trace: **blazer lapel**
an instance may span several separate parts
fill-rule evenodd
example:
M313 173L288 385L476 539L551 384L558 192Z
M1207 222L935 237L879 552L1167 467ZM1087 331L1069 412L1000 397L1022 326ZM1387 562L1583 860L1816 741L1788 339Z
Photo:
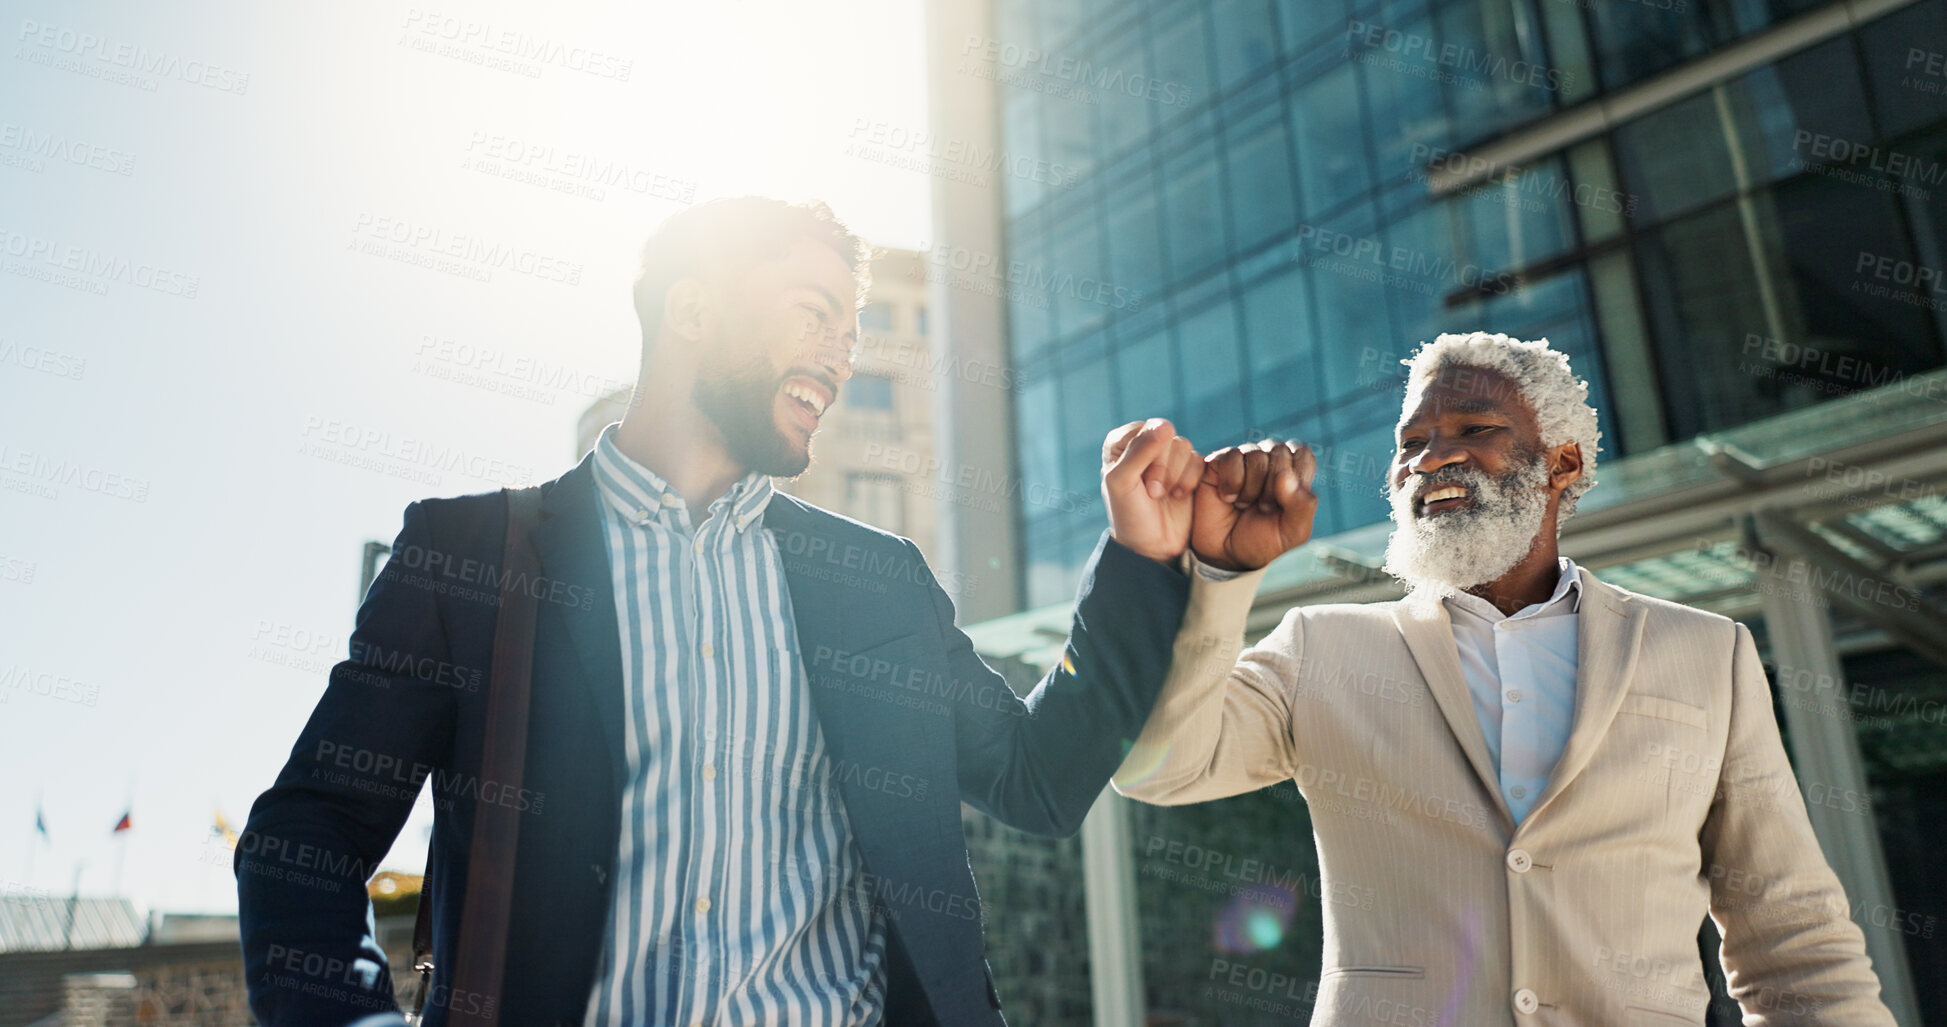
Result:
M1578 565L1581 598L1578 615L1576 699L1571 733L1544 790L1523 823L1532 823L1585 767L1619 709L1638 658L1646 607Z
M906 644L910 631L889 642L883 636L911 623L909 610L892 610L856 586L856 575L828 573L841 564L825 564L824 555L840 553L847 543L827 535L815 514L794 497L778 492L767 507L764 525L776 535L783 558L799 649L828 756L839 772L839 788L855 836L875 873L900 877L899 867L922 867L931 856L926 846L936 840L919 826L949 803L922 803L868 785L882 774L910 774L946 795L958 795L945 755L952 753L953 740L946 717L896 705L883 698L888 683L881 678L855 680L853 668L886 660L900 672L930 673L930 651L922 643ZM842 772L846 766L871 771L871 776ZM951 803L953 822L957 830L959 805Z
M1514 825L1512 814L1500 790L1498 773L1492 763L1452 634L1450 618L1444 604L1434 595L1417 591L1394 604L1392 614L1453 734L1509 831Z
M531 532L545 574L551 579L587 589L593 594L587 606L542 602L543 625L552 611L565 621L583 672L579 677L596 709L610 757L613 787L619 791L628 779L623 737L624 712L620 641L612 578L593 481L592 452L574 468L554 482L543 498L540 522Z

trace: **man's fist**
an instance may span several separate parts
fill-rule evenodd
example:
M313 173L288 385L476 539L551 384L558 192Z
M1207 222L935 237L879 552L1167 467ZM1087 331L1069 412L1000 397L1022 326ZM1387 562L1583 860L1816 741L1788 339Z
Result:
M1199 561L1221 569L1237 571L1257 570L1310 538L1318 500L1310 488L1316 469L1316 458L1303 443L1266 441L1221 449L1205 458L1195 496L1190 545Z
M1205 471L1203 462L1188 440L1177 435L1172 424L1164 418L1127 423L1106 435L1102 453L1102 491L1109 518L1111 537L1126 547L1158 561L1173 563L1188 546L1195 492Z

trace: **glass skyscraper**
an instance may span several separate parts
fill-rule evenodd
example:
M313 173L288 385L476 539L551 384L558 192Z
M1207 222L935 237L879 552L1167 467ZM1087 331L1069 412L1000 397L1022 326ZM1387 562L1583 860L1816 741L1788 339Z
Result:
M1318 454L1316 542L1268 580L1256 631L1295 602L1387 599L1372 553L1386 530L1385 476L1402 397L1400 360L1437 333L1482 330L1550 340L1589 382L1603 433L1599 485L1567 530L1593 540L1564 548L1606 580L1743 619L1764 645L1788 746L1805 789L1871 793L1868 816L1812 808L1815 829L1846 886L1895 1010L1947 1019L1947 834L1947 623L1938 612L1947 576L1947 169L1947 0L994 0L931 5L935 235L928 268L947 349L1009 366L1007 393L967 389L944 407L949 464L1001 468L1015 506L1006 522L947 512L961 565L1017 567L1015 614L973 628L984 653L1045 665L1084 560L1105 523L1097 490L1103 433L1137 417L1167 416L1204 451L1261 436L1300 438ZM1319 879L1308 807L1291 783L1219 802L1164 810L1107 798L1084 841L1095 1022L1286 1024L1306 1021L1320 971L1320 909L1361 898ZM1793 609L1751 564L1795 536L1752 526L1767 503L1789 511L1824 556L1907 583L1931 610L1924 624L1857 604ZM1034 992L1008 954L1034 949L999 907L987 929L1002 996ZM1815 663L1852 690L1828 702L1778 671ZM1737 1022L1717 975L1711 1022ZM1878 469L1916 439L1930 453ZM1080 917L1080 887L1052 920ZM1715 977L1715 938L1699 940Z
M1591 383L1608 458L1644 451L1943 364L1942 293L1917 280L1943 258L1943 80L1920 41L1947 49L1947 15L1939 3L1877 5L1890 13L1786 52L1767 32L1848 6L1798 2L1627 0L1089 2L997 0L988 36L963 40L956 67L935 70L936 87L994 83L1000 117L993 181L1001 193L1009 355L1026 384L1015 401L1021 492L1093 493L1104 426L1147 415L1169 416L1205 450L1265 434L1306 440L1321 457L1318 536L1381 520L1401 357L1442 331L1486 330L1550 339ZM1063 601L1101 525L1100 506L1022 502L1019 509L1028 606Z

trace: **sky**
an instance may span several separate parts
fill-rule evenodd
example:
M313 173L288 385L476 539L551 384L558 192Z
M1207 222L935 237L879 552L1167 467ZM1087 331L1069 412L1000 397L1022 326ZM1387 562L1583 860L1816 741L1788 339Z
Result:
M390 541L409 501L545 481L573 465L576 419L595 395L633 379L639 343L628 290L637 249L653 225L690 202L740 193L823 199L873 244L924 248L928 224L927 175L846 155L850 138L881 124L921 134L927 123L920 5L905 2L547 5L477 2L445 9L358 0L327 5L8 2L0 15L0 639L0 891L124 896L160 912L234 912L229 853L210 831L218 811L236 828L277 771L347 644L366 541ZM415 873L424 864L425 797L385 865Z

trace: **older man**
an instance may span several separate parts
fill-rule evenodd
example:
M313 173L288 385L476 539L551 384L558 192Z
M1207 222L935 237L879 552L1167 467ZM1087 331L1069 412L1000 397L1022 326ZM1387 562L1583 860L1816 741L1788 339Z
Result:
M1295 607L1259 646L1237 653L1263 567L1311 535L1313 459L1302 446L1266 443L1212 453L1195 502L1190 555L1195 577L1172 672L1154 713L1115 781L1122 794L1165 805L1218 799L1294 778L1310 805L1325 887L1364 887L1377 897L1371 910L1328 908L1314 1024L1701 1024L1709 998L1695 939L1707 911L1723 933L1722 961L1747 1023L1892 1024L1839 882L1822 857L1781 744L1765 675L1749 630L1735 621L1608 585L1557 552L1558 527L1593 482L1598 421L1564 355L1545 344L1479 333L1441 336L1414 355L1389 478L1394 522L1386 568L1410 587L1399 602Z

